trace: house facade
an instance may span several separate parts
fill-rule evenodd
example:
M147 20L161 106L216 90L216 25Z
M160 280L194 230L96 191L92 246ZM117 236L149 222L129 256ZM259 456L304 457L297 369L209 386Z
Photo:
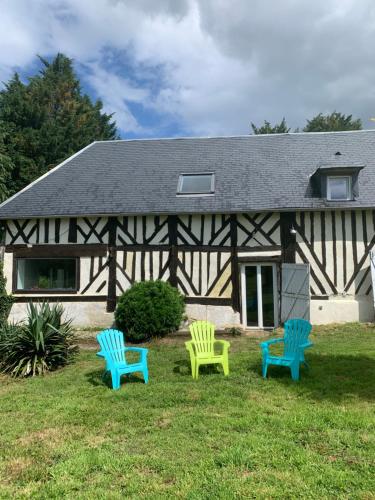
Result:
M4 269L8 290L16 298L10 315L15 319L23 318L29 300L62 301L76 325L110 325L117 298L137 280L162 279L177 287L185 296L188 316L195 319L209 319L221 327L236 325L258 328L273 328L293 315L308 318L314 323L373 320L374 308L369 254L375 243L375 131L317 134L288 134L226 138L113 141L94 143L72 157L4 203L0 208L5 237Z

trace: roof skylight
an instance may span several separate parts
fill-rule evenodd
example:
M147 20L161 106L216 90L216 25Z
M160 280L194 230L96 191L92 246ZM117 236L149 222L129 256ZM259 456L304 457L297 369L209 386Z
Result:
M181 174L179 178L177 190L177 194L193 195L197 195L214 194L215 190L215 178L214 173L198 173L196 174Z

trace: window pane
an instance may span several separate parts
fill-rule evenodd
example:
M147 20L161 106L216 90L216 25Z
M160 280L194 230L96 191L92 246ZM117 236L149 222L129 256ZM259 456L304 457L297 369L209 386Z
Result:
M246 296L247 318L247 326L258 326L258 301L257 278L257 266L245 266L246 284Z
M261 266L262 284L262 293L263 315L263 327L273 327L275 323L274 318L274 294L273 271L273 266Z
M211 183L213 174L206 174L202 175L182 175L182 182L180 185L180 193L211 193Z
M37 291L42 290L76 290L76 259L17 259L17 290L33 290Z
M334 200L344 200L349 198L349 178L345 177L339 177L335 178L328 178L328 187L329 199Z

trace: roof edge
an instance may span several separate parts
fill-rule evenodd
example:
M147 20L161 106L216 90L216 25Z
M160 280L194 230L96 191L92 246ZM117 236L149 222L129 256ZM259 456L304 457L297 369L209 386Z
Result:
M354 130L332 131L308 132L290 132L266 134L250 134L224 135L202 136L186 136L164 137L147 137L123 139L102 140L94 141L99 144L106 143L133 142L144 141L174 141L182 140L217 139L256 138L280 136L293 136L316 135L352 134L371 132L375 133L375 128L371 128L369 129Z
M4 201L0 204L0 210L6 205L20 195L32 187L40 181L60 168L68 163L73 159L98 142L99 141L94 141L69 157L65 160L41 176L36 179L19 191L17 192L9 198Z
M213 215L230 214L251 213L255 213L260 211L266 213L302 212L326 211L343 210L373 210L375 205L345 205L339 201L335 202L329 201L330 206L306 207L279 207L263 208L260 210L255 208L226 210L200 211L192 211L151 212L153 211L139 212L103 213L67 214L36 215L16 217L4 216L0 216L0 221L39 219L73 218L92 217L103 218L107 217L138 216L152 216L159 215L163 216L176 215L197 215L208 214ZM355 202L358 200L351 200L351 203Z

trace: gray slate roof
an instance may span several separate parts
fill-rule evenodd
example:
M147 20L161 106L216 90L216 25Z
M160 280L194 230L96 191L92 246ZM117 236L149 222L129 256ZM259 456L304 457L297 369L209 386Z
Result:
M0 206L0 219L35 217L125 214L210 213L353 207L375 207L375 131L285 134L233 137L111 141L94 143ZM308 180L320 165L331 165L336 161L342 165L365 165L359 176L359 198L354 201L332 203L320 198L312 198ZM216 184L214 196L192 197L176 196L179 173L215 171ZM334 154L339 151L341 156Z

